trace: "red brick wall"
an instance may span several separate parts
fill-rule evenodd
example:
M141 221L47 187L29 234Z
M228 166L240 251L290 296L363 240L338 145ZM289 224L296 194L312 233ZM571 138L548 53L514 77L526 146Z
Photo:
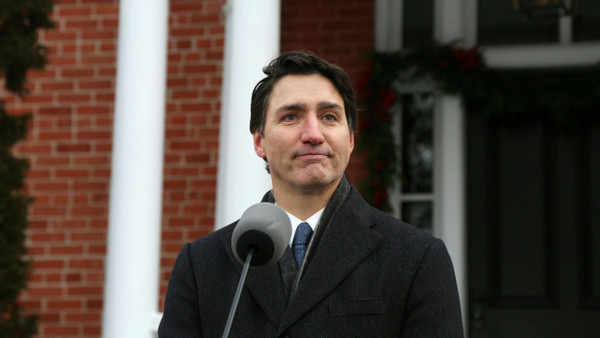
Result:
M184 244L211 232L214 226L214 216L216 192L221 85L224 43L224 30L225 18L222 10L225 0L171 0L171 11L167 97L166 139L164 181L162 254L161 267L161 287L160 308L161 312L169 276L177 255Z
M49 64L45 71L30 72L31 94L24 100L12 100L7 104L10 110L32 112L34 116L27 141L17 146L17 151L29 159L31 168L26 181L29 193L35 200L29 211L28 251L33 261L33 270L29 287L23 298L25 305L39 316L39 336L55 336L98 335L100 328L104 271L105 240L107 219L115 72L115 57L118 9L115 1L57 1L53 15L57 28L40 33L40 38L50 49Z
M26 181L28 192L35 200L29 212L28 248L33 269L28 291L23 294L22 301L29 310L39 314L39 337L100 336L108 207L118 20L118 0L56 0L53 13L56 29L40 33L40 39L51 49L50 62L45 70L29 73L31 94L21 101L0 90L0 100L6 100L8 109L14 113L31 112L34 116L28 139L15 148L15 153L29 159L31 168ZM171 267L181 245L211 231L213 226L216 186L220 92L224 38L223 0L171 0L167 105L161 279L161 307ZM361 0L329 0L284 0L282 4L282 50L308 49L345 68L355 80L366 71L367 63L363 57L373 46L373 2ZM356 155L348 175L354 181L358 174Z

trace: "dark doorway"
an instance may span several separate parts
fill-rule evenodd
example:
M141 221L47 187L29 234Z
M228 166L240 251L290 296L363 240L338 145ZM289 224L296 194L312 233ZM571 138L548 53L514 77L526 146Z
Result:
M510 123L485 119L479 116L469 116L467 123L467 150L469 305L469 337L600 337L600 127L597 123L545 122Z

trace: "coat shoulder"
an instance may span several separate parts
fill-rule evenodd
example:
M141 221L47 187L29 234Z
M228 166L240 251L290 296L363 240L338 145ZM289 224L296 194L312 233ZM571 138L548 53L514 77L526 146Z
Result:
M202 270L204 269L213 270L215 266L226 266L231 264L231 258L232 256L230 243L231 241L231 236L236 223L232 223L232 224L201 237L188 244L187 252L192 265L197 269Z
M368 226L373 231L379 234L384 241L393 241L403 243L412 243L427 246L438 240L430 233L405 222L387 213L369 205L356 190L353 188L344 208L347 219L354 219Z

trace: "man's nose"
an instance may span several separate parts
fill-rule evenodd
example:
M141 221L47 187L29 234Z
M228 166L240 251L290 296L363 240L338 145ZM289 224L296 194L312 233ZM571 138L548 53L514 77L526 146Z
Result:
M302 124L301 139L302 143L319 144L325 141L322 133L321 126L317 117L315 114L308 114L305 118Z

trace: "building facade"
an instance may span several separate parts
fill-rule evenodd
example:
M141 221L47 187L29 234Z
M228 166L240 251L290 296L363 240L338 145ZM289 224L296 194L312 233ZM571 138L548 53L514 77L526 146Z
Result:
M425 188L389 187L394 214L432 232L445 240L455 264L465 319L472 336L511 335L506 326L525 332L544 332L527 326L534 322L553 323L565 317L565 325L595 329L593 321L600 303L599 242L581 234L598 234L600 201L597 187L600 179L595 161L580 161L573 173L550 159L572 154L570 136L555 139L546 127L527 127L524 131L506 130L470 119L458 97L441 93L430 82L397 89L403 100L393 121L400 154L403 148L407 113L416 108L431 120L426 128L431 140L417 156L430 162ZM29 212L28 253L33 263L29 288L22 296L23 305L39 316L39 337L101 336L104 303L111 186L119 24L119 0L56 0L52 16L57 28L40 32L40 40L51 49L46 70L29 73L30 94L23 99L2 95L10 112L34 114L28 138L15 148L15 153L28 159L32 167L26 179L27 192L34 200ZM501 69L558 69L590 66L600 61L600 8L592 2L580 1L579 16L563 13L541 21L525 19L513 1L433 0L414 2L387 0L287 0L276 2L280 9L279 51L308 50L348 70L356 86L370 69L369 53L415 47L424 42L456 43L464 48L479 45L489 66ZM159 295L156 308L160 313L172 265L182 245L221 227L218 215L220 154L223 114L223 87L227 61L227 19L231 9L225 0L171 0L169 4L161 225ZM589 127L576 143L585 152L571 159L593 158L593 150L600 146L599 128ZM568 230L544 221L554 218L583 220L571 226L583 231L571 234L579 240L565 246L554 233ZM565 201L552 199L539 203L554 190L588 198L577 206L552 214ZM368 169L364 154L354 152L347 175L356 185ZM504 246L513 237L527 244L539 236L549 240L534 245ZM488 210L472 196L490 199L499 209ZM583 254L567 262L560 253L574 250ZM503 156L486 161L472 160L494 152ZM488 219L500 215L498 224L488 230ZM515 172L528 174L529 180L515 179ZM526 159L524 167L509 161L515 158ZM585 177L582 182L565 181L567 177ZM501 189L530 186L539 190ZM525 255L533 257L530 264L519 258ZM560 289L575 290L569 295L560 294ZM480 144L493 144L497 148L480 148ZM573 261L579 270L567 270ZM532 279L519 279L529 271ZM547 309L560 309L546 317ZM572 184L584 190L570 191ZM564 182L556 188L553 181ZM472 188L491 186L490 190ZM534 157L541 151L546 157ZM522 235L514 237L510 230Z

